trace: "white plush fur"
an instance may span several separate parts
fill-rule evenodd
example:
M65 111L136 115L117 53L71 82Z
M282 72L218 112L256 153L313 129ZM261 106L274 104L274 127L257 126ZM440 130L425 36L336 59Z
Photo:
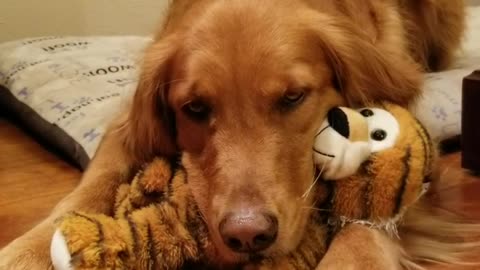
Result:
M50 253L51 251L51 257L53 265L56 270L71 270L75 269L70 265L71 256L68 250L67 244L65 239L62 233L58 229L54 234L52 239Z

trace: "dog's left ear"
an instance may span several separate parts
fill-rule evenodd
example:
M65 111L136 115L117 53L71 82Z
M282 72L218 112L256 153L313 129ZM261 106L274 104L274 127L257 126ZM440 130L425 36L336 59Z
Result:
M176 155L177 151L175 133L175 120L172 112L168 105L167 98L170 88L171 76L173 68L173 64L180 49L180 39L176 36L169 36L154 42L146 49L144 60L137 87L128 116L121 128L124 143L129 152L137 160L145 162L153 157L158 155L171 157Z
M420 93L422 78L421 67L409 57L404 50L396 48L390 50L386 48L378 49L382 44L376 44L364 33L349 21L331 17L324 14L316 14L312 16L314 21L314 35L330 64L333 71L335 85L351 106L364 104L381 100L407 106Z

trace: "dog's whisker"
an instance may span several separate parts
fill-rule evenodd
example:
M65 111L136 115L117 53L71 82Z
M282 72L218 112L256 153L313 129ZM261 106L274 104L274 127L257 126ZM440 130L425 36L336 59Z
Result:
M304 193L304 194L300 197L305 200L308 196L313 188L317 182L320 176L320 174L318 174L314 179L312 183Z
M200 214L200 218L204 220L205 224L209 224L207 223L207 219L201 212Z
M197 216L201 218L204 222L205 224L209 224L207 222L207 219L201 211L197 211Z
M325 163L321 165L323 166L322 167L320 171L316 177L315 177L313 182L312 183L306 191L302 196L303 199L305 200L309 195L316 184L320 178L326 165L326 163Z
M330 212L333 210L329 209L324 209L312 206L305 206L303 207L302 208L302 209L307 210L312 210L320 212Z

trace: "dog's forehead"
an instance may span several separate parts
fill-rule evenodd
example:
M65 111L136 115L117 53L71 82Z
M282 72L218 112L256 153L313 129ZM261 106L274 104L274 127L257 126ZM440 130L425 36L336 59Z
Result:
M249 71L254 75L273 68L279 71L291 68L292 63L301 61L317 63L320 55L317 45L311 42L311 32L306 28L300 27L297 21L302 19L297 18L289 24L287 16L280 20L268 21L268 14L264 17L258 16L258 10L254 12L246 13L237 12L231 13L216 11L222 15L228 14L219 25L213 16L209 16L207 20L201 20L186 33L183 47L191 57L190 62L193 68L201 66L206 72L220 73L226 69L231 70ZM203 67L211 67L206 69Z
M321 84L328 73L318 72L314 65L302 62L278 63L273 66L260 63L251 63L243 67L226 62L220 59L217 56L207 57L201 56L194 56L187 62L187 77L189 82L183 85L188 88L189 94L204 95L212 96L228 94L230 92L239 92L259 97L270 97L274 98L283 94L286 90L307 89L315 88Z

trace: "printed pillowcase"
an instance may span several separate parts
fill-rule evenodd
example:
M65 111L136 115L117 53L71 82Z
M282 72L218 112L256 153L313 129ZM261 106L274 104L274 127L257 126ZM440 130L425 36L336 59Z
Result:
M64 152L84 169L93 156L109 122L116 116L119 108L125 107L136 86L138 61L145 46L149 43L150 39L145 37L122 36L121 37L46 37L16 41L0 44L0 105L11 111L37 135Z

